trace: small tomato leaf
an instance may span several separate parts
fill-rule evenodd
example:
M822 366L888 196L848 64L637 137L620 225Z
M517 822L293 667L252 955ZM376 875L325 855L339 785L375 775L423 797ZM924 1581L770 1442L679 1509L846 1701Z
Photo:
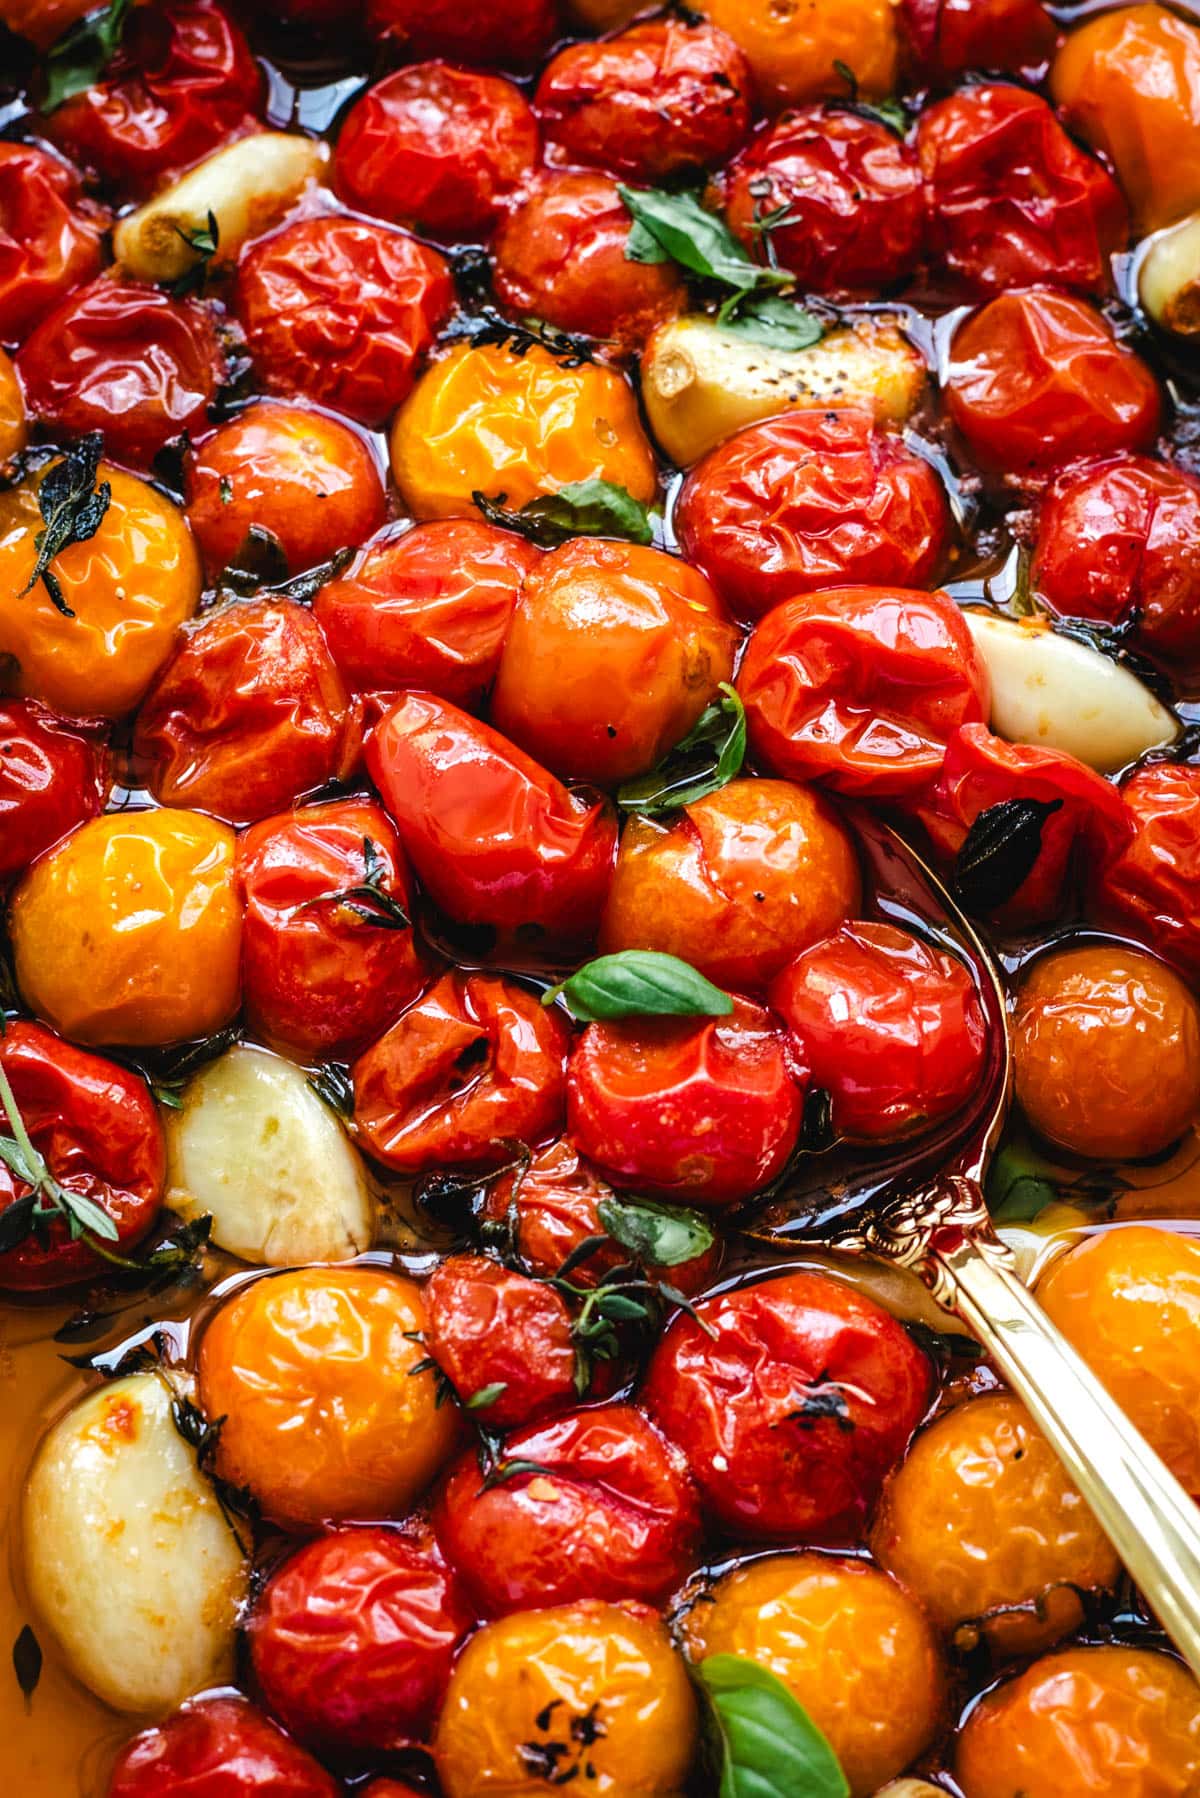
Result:
M704 1658L694 1671L707 1702L721 1754L719 1798L821 1798L849 1798L850 1787L828 1741L784 1684L770 1671L743 1657L721 1654Z
M739 696L728 683L721 683L721 698L707 707L691 730L650 773L622 784L616 796L621 808L649 816L674 811L719 790L740 773L745 758L747 743L745 711Z
M650 546L654 539L652 510L632 497L625 488L598 478L590 478L531 499L517 511L506 510L502 493L493 501L479 491L472 492L473 503L489 522L520 534L541 547L554 548L580 535L614 538Z
M608 1235L639 1262L658 1267L676 1267L706 1253L715 1240L712 1228L700 1213L647 1200L610 1196L598 1203L598 1217Z
M43 1664L43 1652L35 1633L29 1625L24 1625L17 1636L12 1649L12 1663L19 1687L26 1700L30 1700L40 1680Z
M595 958L543 995L543 1004L550 1004L560 995L573 1015L582 1022L642 1015L717 1016L730 1014L734 1001L687 963L671 955L653 951L627 950Z
M1041 849L1043 828L1049 817L1062 808L1062 799L1043 801L1026 798L1005 800L982 811L972 824L956 858L953 874L954 892L967 910L978 913L995 910L1014 896L1033 869Z

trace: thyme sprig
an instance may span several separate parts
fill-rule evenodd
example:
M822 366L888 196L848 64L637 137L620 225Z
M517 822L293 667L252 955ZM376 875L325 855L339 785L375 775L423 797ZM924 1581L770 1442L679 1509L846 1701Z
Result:
M51 1222L56 1218L65 1222L72 1242L86 1236L90 1246L104 1254L103 1243L119 1241L119 1232L114 1222L94 1200L61 1184L51 1172L46 1160L32 1142L18 1106L7 1073L0 1064L0 1108L6 1116L11 1134L0 1136L0 1160L28 1190L0 1212L0 1253L15 1248L32 1233L44 1240Z
M410 918L398 901L382 886L389 868L373 838L364 835L362 842L364 873L362 880L347 887L326 892L304 901L296 907L296 912L305 912L324 905L336 906L366 925L387 930L400 930L410 928Z
M100 432L89 433L47 469L37 489L37 502L44 524L35 537L36 560L30 578L18 597L30 593L40 580L57 610L67 618L76 616L67 603L59 581L50 564L61 551L75 543L86 541L95 535L111 503L111 485L106 481L96 485L103 444Z

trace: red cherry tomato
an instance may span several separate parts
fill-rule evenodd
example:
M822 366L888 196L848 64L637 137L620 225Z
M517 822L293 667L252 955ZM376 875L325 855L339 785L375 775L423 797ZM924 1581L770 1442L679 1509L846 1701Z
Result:
M399 535L389 531L368 546L342 577L322 587L313 607L341 673L353 689L363 691L422 689L462 706L477 706L494 680L521 584L541 559L541 551L515 534L470 517L421 523Z
M358 798L301 808L253 824L238 840L237 866L246 904L242 944L243 1000L250 1023L267 1038L310 1060L341 1056L370 1042L421 992L429 969L415 938L384 905L348 892L368 883L410 916L414 913L412 884L395 829L380 806Z
M1119 188L1102 164L1072 141L1044 99L1013 85L983 84L965 89L928 109L921 117L916 145L930 197L930 248L948 269L985 290L1001 291L1040 281L1102 293L1112 287L1110 256L1127 242L1129 228L1127 209Z
M0 701L0 880L17 873L76 826L101 812L106 783L103 756L95 744L34 700Z
M78 173L57 157L31 144L0 142L0 343L16 344L72 290L98 273L101 265L100 240L108 218L103 208L83 198Z
M204 429L208 408L225 373L225 359L207 306L107 274L62 301L28 336L16 359L29 413L44 424L75 436L102 431L107 453L136 467L148 467L156 453L174 436Z
M167 0L162 4L134 10L101 79L54 110L48 117L48 134L80 161L133 193L147 193L168 174L200 161L228 138L249 129L262 108L262 73L240 28L216 0Z
M663 1602L694 1566L699 1547L700 1521L696 1495L680 1456L636 1409L621 1404L576 1412L507 1437L498 1470L503 1477L505 1464L532 1463L482 1490L478 1457L470 1452L452 1469L435 1505L435 1526L445 1554L457 1567L480 1607L490 1616L581 1600Z
M549 1137L562 1123L569 1035L560 1015L542 1006L536 995L509 979L452 972L426 993L354 1064L355 1124L366 1148L387 1165L413 1174L448 1165L495 1166L509 1159L515 1142L532 1146Z
M1154 439L1160 422L1160 393L1154 374L1134 352L1117 342L1104 318L1083 300L1044 288L1001 294L965 321L954 334L943 389L949 414L979 464L1015 482L1039 478L1077 458L1145 447Z
M769 244L778 262L812 291L871 289L890 284L910 274L921 256L926 223L926 204L920 169L914 152L888 126L845 109L816 106L787 114L733 163L726 176L727 215L730 226L754 254L762 253L764 238L759 222L783 208L782 222L770 230Z
M103 1210L119 1232L113 1248L124 1254L150 1230L158 1214L165 1173L165 1150L157 1109L144 1080L124 1068L79 1049L39 1025L17 1020L0 1037L0 1062L30 1138L56 1180L69 1191L79 1193ZM49 1291L95 1276L105 1265L84 1236L72 1241L67 1221L56 1213L42 1232L35 1231L0 1256L0 1290ZM29 1188L5 1165L0 1163L0 1216L29 1193ZM0 1128L11 1137L13 1129L0 1099Z
M983 720L988 692L987 674L957 606L944 594L869 587L844 587L783 602L752 633L737 684L746 709L752 749L773 772L799 779L824 778L833 788L853 794L895 798L918 790L939 771L948 740L961 725Z
M452 1572L448 1569L430 1532L423 1528L410 1534L379 1526L344 1528L304 1545L274 1572L254 1607L247 1628L254 1679L270 1711L298 1742L340 1758L365 1752L390 1753L428 1738L448 1681L455 1651L475 1619Z
M429 1277L423 1292L427 1315L425 1346L466 1403L497 1385L504 1389L473 1414L488 1428L507 1429L570 1403L575 1397L576 1359L567 1304L555 1289L479 1255L452 1255Z
M777 1019L762 1006L738 998L730 1015L711 1018L638 1018L589 1025L572 1053L568 1082L569 1129L580 1150L619 1186L644 1188L694 1204L714 1206L744 1199L779 1175L798 1142L807 1072L787 1051Z
M447 266L437 253L401 232L368 221L322 215L299 220L251 247L239 264L234 302L258 371L267 389L289 396L300 393L371 427L381 427L411 388L419 360L432 345L454 302L453 283Z
M107 1792L110 1798L201 1798L340 1798L338 1782L241 1697L215 1697L192 1702L166 1720L135 1737L118 1757Z
M139 712L134 735L134 753L149 769L149 786L163 805L200 809L240 825L266 816L350 770L358 746L350 725L350 702L316 621L304 607L291 601L241 600L202 616L184 635L181 646L151 688Z
M676 1316L652 1359L643 1397L651 1416L668 1437L683 1449L710 1516L734 1537L846 1542L857 1538L889 1468L899 1460L932 1398L930 1364L900 1324L879 1306L842 1283L814 1273L795 1273L762 1281L701 1301L698 1309L706 1328L686 1315Z
M559 31L557 0L516 0L500 9L490 0L367 0L367 25L372 34L396 41L410 57L447 57L481 65L525 69L542 58Z
M575 43L560 51L544 68L533 101L547 139L565 162L598 167L621 176L652 183L674 174L723 163L743 144L753 119L752 80L746 58L727 35L704 22L669 16L640 23L604 41Z
M520 89L500 76L434 62L403 67L368 89L347 114L335 150L335 182L342 199L362 212L408 225L442 239L463 239L489 230L534 173L540 149L537 121Z
M565 331L614 341L622 347L636 346L679 305L684 291L677 267L671 262L648 263L631 260L625 255L633 222L611 178L594 173L553 173L545 175L500 225L493 244L495 291L502 305L518 316L535 316Z
M1088 895L1099 918L1149 944L1167 959L1176 963L1194 981L1200 978L1200 766L1162 763L1137 770L1122 786L1121 793L1133 836L1108 865Z
M946 552L951 521L945 494L933 467L906 449L900 438L877 430L870 412L849 409L790 413L746 427L710 453L686 477L676 505L675 525L684 555L705 570L735 612L754 619L798 592L852 581L915 587L931 581Z
M770 986L771 999L797 1040L800 1052L811 1067L814 1085L830 1093L832 1126L838 1135L861 1140L892 1140L951 1117L978 1087L985 1065L988 1029L970 971L958 959L889 924L852 922L802 953Z
M618 837L611 809L573 793L495 731L429 694L408 694L387 713L368 741L366 763L419 877L434 902L453 920L529 937L542 933L560 943L589 940L595 935L611 881Z
M1053 19L1039 0L899 0L900 17L921 75L941 82L971 68L1020 72L1035 78L1052 55L1059 35Z

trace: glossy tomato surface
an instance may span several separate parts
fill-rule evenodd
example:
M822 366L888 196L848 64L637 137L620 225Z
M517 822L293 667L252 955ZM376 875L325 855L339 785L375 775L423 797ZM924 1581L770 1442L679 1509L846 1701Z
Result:
M268 1798L337 1798L338 1784L322 1767L245 1700L235 1697L218 1697L197 1701L139 1735L122 1751L112 1774L108 1798L158 1798L166 1789L185 1798L241 1798L249 1792L268 1794Z
M1091 896L1093 910L1107 922L1145 942L1185 970L1193 980L1200 974L1200 768L1159 762L1134 772L1120 790L1132 836L1124 845L1118 845Z
M106 785L104 759L94 735L85 735L35 701L0 702L0 879L18 873L76 826L101 812Z
M568 1405L576 1395L577 1358L571 1331L571 1317L562 1295L549 1284L525 1276L481 1255L459 1255L448 1258L434 1272L423 1290L429 1318L427 1342L431 1355L464 1401L474 1408L489 1429L507 1429L530 1421L538 1414Z
M72 290L99 272L101 235L107 222L105 209L84 197L79 175L68 163L35 145L7 142L0 144L0 342L17 344Z

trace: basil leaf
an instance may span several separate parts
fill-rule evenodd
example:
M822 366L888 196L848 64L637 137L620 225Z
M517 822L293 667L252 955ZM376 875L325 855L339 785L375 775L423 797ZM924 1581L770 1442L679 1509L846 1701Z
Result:
M1060 1196L1057 1186L1049 1176L1051 1172L1047 1165L1013 1145L1005 1144L994 1157L986 1177L986 1194L993 1221L999 1224L1015 1224L1033 1220L1048 1206L1058 1201Z
M89 433L47 469L38 486L37 499L44 526L35 536L36 560L29 579L19 597L29 593L41 580L57 610L66 617L75 617L49 564L61 550L94 536L106 514L111 500L111 487L107 481L95 486L102 450L102 435L98 432Z
M43 1664L43 1653L35 1633L29 1625L24 1625L16 1638L12 1650L12 1664L20 1690L27 1701L31 1699L40 1680Z
M691 730L650 773L622 784L617 793L617 802L623 809L651 816L674 811L719 790L739 774L745 758L747 743L745 710L739 696L729 684L721 683L721 698L707 707Z
M776 348L798 350L810 347L822 339L825 331L824 323L814 314L779 295L769 294L747 300L735 314L725 321L725 329L741 337Z
M544 1005L561 996L576 1019L587 1021L645 1015L713 1016L730 1014L734 1001L687 963L671 955L654 951L627 950L595 958L542 996Z
M633 261L663 260L648 253L648 242L653 242L665 255L693 274L716 281L741 292L790 284L791 276L752 261L723 218L707 210L692 193L675 194L662 190L634 190L619 184L620 197L635 223L626 250L626 258Z
M598 1205L598 1218L607 1234L638 1261L658 1267L676 1267L706 1253L713 1245L715 1238L712 1228L699 1212L646 1200L612 1197L601 1199Z
M45 58L45 95L42 105L43 112L52 112L68 99L90 88L100 79L121 41L132 0L112 0L111 4L78 20L52 45Z
M554 548L580 535L616 538L650 546L653 540L652 512L620 486L598 478L589 478L528 501L518 512L504 509L504 493L491 500L478 490L472 493L472 501L489 522L520 534L541 547Z
M785 1685L770 1671L742 1657L719 1653L702 1660L694 1671L706 1698L721 1751L719 1798L823 1798L849 1798L850 1787L829 1743Z
M1049 817L1062 808L1063 800L1041 801L1025 797L1001 802L982 811L973 822L955 860L953 875L954 892L968 911L991 912L1012 898L1033 870L1041 850L1043 828Z

